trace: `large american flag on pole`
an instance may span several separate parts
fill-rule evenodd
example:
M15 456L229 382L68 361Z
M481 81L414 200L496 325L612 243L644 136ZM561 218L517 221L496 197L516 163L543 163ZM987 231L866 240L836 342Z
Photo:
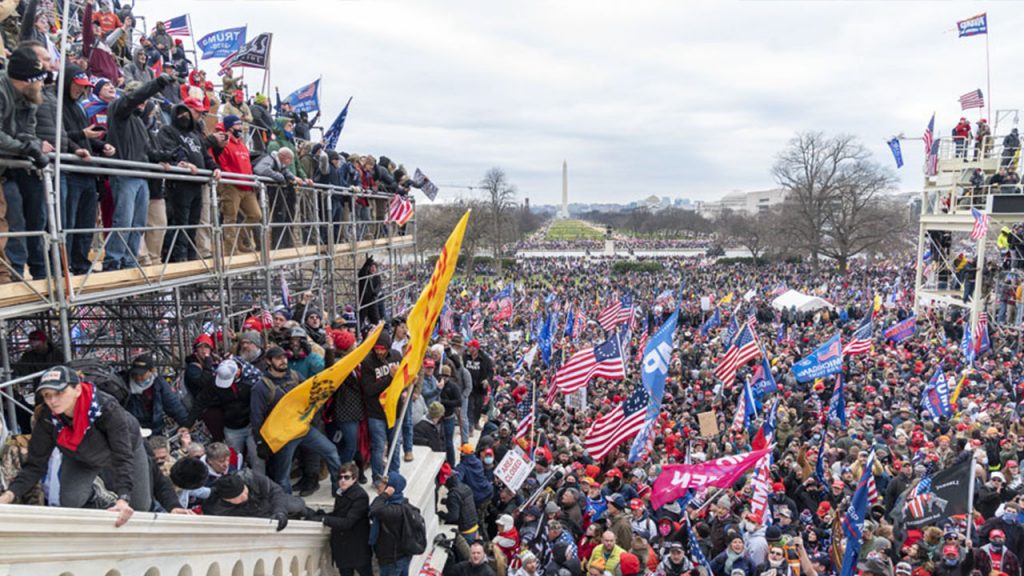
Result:
M642 383L638 383L629 397L619 405L596 419L586 434L584 441L584 447L594 460L601 460L618 445L635 435L643 426L650 397Z
M959 100L962 110L966 110L976 108L984 108L984 100L982 91L979 88L961 96Z
M971 239L977 241L986 237L990 221L990 215L983 213L972 206L971 211L974 222L970 236Z
M750 327L749 323L745 323L736 336L731 346L722 359L715 371L715 376L721 380L726 387L733 383L737 369L761 354L755 331Z
M601 311L598 318L598 322L606 332L611 332L617 326L622 323L629 321L633 316L632 298L628 295L614 301Z
M843 350L843 354L849 356L866 353L871 350L872 344L873 323L870 315L866 315L857 329L853 334L851 339L846 345Z
M934 127L935 115L934 112L924 133L923 138L925 147L926 159L925 174L929 176L937 175L939 141L934 140Z
M929 469L926 471L925 475L908 495L906 501L906 507L912 518L920 518L924 516L927 502L931 497L931 486L932 484L931 473L933 466L929 465Z
M573 355L571 359L562 366L555 375L553 382L553 387L563 394L568 394L585 387L590 380L595 377L618 380L625 378L623 354L623 341L628 342L629 334L626 330L622 336L616 332L605 342L597 346L584 348Z
M413 215L413 207L412 202L400 195L395 194L392 199L389 206L388 221L394 222L401 226L406 225Z
M163 21L166 33L171 36L191 36L188 15L186 14L164 21Z

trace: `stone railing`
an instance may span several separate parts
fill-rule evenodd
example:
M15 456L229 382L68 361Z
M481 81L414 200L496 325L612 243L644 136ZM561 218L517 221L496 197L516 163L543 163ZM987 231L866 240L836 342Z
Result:
M282 532L275 532L276 522L270 520L146 513L136 513L125 526L114 528L114 514L103 511L8 505L0 505L0 576L325 576L335 574L327 544L328 530L316 522L292 521Z

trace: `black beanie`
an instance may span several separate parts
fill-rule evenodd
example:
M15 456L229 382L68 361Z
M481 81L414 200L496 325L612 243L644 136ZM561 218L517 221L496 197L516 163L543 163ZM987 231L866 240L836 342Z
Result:
M218 479L214 485L214 489L222 499L232 499L241 495L245 487L243 479L237 474L229 474Z
M8 60L7 73L11 79L30 82L40 82L44 80L46 76L46 72L34 49L28 46L23 46L16 49L11 55Z
M197 458L193 457L186 457L177 461L172 467L170 473L170 478L174 485L182 489L189 490L194 490L203 486L208 478L209 472L206 464Z

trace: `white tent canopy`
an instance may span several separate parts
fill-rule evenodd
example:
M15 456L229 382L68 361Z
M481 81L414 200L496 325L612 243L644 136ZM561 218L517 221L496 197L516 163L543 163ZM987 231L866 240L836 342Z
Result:
M772 301L772 307L778 310L790 309L794 305L799 312L812 312L824 308L833 308L834 306L827 301L819 297L807 295L794 290L789 290Z

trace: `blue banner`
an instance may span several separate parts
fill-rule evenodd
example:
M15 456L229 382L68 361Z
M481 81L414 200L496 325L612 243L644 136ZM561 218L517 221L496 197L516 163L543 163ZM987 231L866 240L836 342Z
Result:
M329 150L335 150L337 145L338 140L346 122L349 106L352 100L351 96L345 106L328 129L324 134L324 139Z
M840 524L846 540L846 547L842 564L842 568L839 576L853 576L857 571L857 564L862 542L862 531L867 511L869 499L869 490L868 481L871 476L875 457L874 449L872 449L846 513L842 518Z
M285 102L289 103L295 113L305 112L310 113L318 112L320 104L319 99L319 88L320 78L292 92L285 98Z
M767 358L762 355L761 361L754 369L751 381L751 388L756 398L760 401L765 395L777 391L777 384L771 371L771 367Z
M642 366L642 382L650 398L643 427L634 440L629 453L629 462L636 462L644 453L647 442L660 411L665 392L665 385L673 348L673 340L676 329L679 313L678 308L648 341L645 347Z
M798 382L806 382L840 372L842 368L842 352L840 334L837 333L811 354L794 365L792 371Z
M884 333L885 338L890 339L897 343L901 342L913 335L916 329L916 316L911 316L897 323L887 329Z
M976 35L987 34L987 13L983 13L964 20L957 21L958 37L967 37Z
M894 137L887 143L894 157L898 169L903 166L903 160L901 150L901 146L898 138Z
M942 417L949 417L953 414L950 402L950 394L949 383L946 379L940 366L937 370L925 388L922 394L921 403L922 408L928 411L934 420L938 421Z
M247 26L243 26L216 31L208 34L199 39L196 44L202 52L201 59L218 58L225 58L233 54L242 48L245 44Z
M836 381L832 396L830 400L827 417L828 421L838 420L842 428L846 429L847 425L846 410L843 381L841 373L836 376Z

